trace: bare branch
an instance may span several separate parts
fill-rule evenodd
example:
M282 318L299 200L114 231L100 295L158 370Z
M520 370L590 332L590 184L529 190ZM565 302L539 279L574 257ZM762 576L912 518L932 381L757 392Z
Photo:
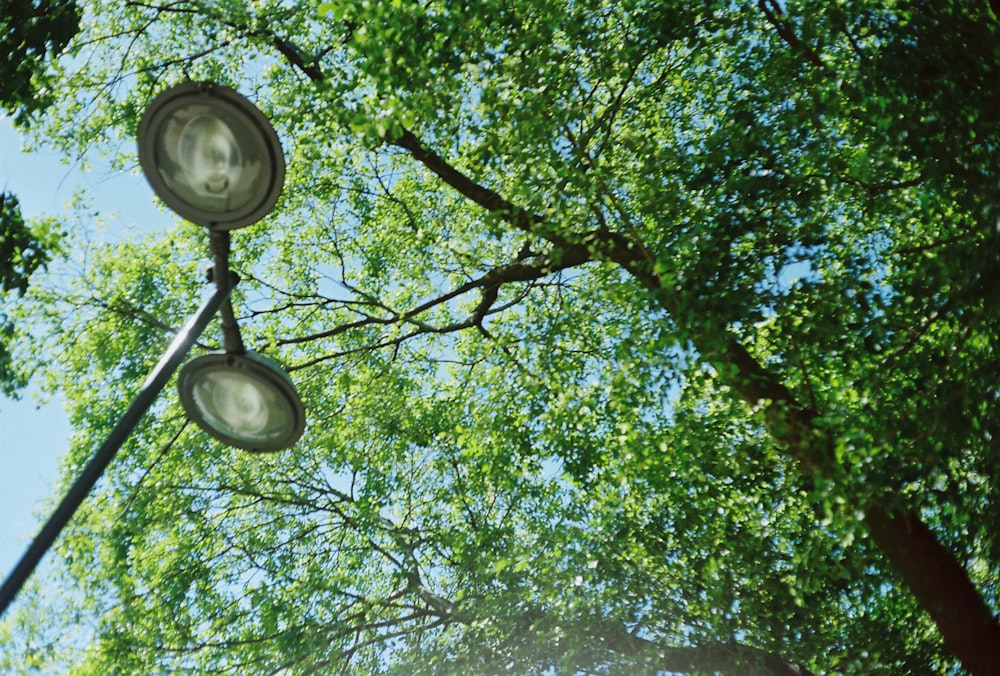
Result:
M368 301L388 312L389 316L381 317L365 314L359 320L342 324L318 333L279 340L276 345L280 346L305 343L332 337L354 330L371 326L385 326L397 324L413 324L419 329L415 332L407 334L401 339L394 339L365 349L376 349L400 344L404 340L423 333L449 333L480 324L485 316L509 307L511 303L493 308L494 293L503 285L518 282L529 282L537 280L561 270L579 265L590 260L585 247L575 246L546 257L540 256L528 261L516 261L493 269L481 276L404 312L394 312L376 300ZM418 320L419 315L476 289L481 290L487 303L481 303L469 319L444 326L434 327ZM328 356L308 363L312 365L330 357ZM294 368L304 368L303 364ZM348 353L337 353L342 356Z

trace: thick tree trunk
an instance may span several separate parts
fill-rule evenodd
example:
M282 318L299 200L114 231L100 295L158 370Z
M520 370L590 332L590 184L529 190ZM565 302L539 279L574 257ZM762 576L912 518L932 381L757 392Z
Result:
M917 515L898 510L889 512L877 505L861 505L865 509L867 526L872 539L924 609L931 615L948 650L959 659L969 673L977 675L1000 675L1000 626L962 566ZM735 367L726 382L751 406L765 400L765 422L772 436L809 472L822 474L829 469L833 460L826 434L814 425L815 412L803 407L777 378L766 370L738 343L731 341L727 346L710 353L713 358Z
M871 536L921 604L932 616L948 649L961 660L964 667L972 674L1000 674L1000 627L963 569L923 522L914 515L901 512L888 512L878 507L870 507L865 514Z
M931 615L947 647L972 675L1000 675L1000 625L969 578L965 570L950 552L942 546L928 526L915 514L898 511L889 512L876 505L865 506L867 526L872 539L924 609ZM752 406L763 400L769 402L765 407L765 422L771 434L809 472L824 473L833 461L826 435L813 424L815 413L799 404L788 390L737 343L731 341L725 349L712 353L714 357L735 367L728 383Z

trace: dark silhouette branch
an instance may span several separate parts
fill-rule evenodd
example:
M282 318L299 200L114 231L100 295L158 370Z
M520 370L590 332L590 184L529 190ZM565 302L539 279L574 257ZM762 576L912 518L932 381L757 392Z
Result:
M784 18L785 14L783 10L776 0L758 0L758 6L764 14L767 20L776 30L781 39L795 50L800 52L809 63L825 71L827 70L826 65L816 52L798 38L788 21Z
M697 673L768 674L775 676L811 676L812 672L802 665L763 650L734 642L719 642L687 647L666 647L658 642L643 638L627 631L624 626L615 626L608 622L599 631L599 640L607 647L620 654L632 655L639 662L659 672Z
M377 316L365 314L357 321L341 324L322 332L284 339L277 342L278 346L312 342L367 327L401 324L411 324L417 327L418 331L405 335L406 339L425 333L448 333L475 326L480 326L485 316L507 309L511 304L499 306L494 305L500 287L507 284L536 281L562 270L580 265L590 260L587 248L580 245L568 245L567 247L554 250L547 256L537 256L529 260L519 260L494 268L481 276L404 312L394 312L390 308L379 305L389 316ZM445 303L478 289L483 295L483 300L470 317L463 321L435 327L418 320L419 316ZM398 338L388 343L372 346L372 349L398 344Z

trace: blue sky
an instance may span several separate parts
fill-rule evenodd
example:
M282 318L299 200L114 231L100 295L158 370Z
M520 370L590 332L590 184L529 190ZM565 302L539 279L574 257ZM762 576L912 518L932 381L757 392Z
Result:
M0 576L7 576L61 495L53 496L60 458L68 449L70 427L59 397L40 407L30 389L19 402L0 397L0 506ZM77 189L85 190L95 209L103 215L118 214L106 235L114 242L117 232L125 239L127 224L139 224L143 227L166 227L174 219L154 206L152 192L142 175L113 171L97 157L89 158L94 167L84 174L77 165L64 163L60 155L48 150L30 153L21 152L22 140L6 118L0 118L0 189L15 193L25 217L67 214L65 206Z

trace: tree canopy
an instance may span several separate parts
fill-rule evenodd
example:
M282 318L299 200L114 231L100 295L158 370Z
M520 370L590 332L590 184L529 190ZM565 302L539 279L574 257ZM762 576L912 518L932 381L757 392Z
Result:
M73 0L0 0L0 108L13 116L15 123L25 125L52 100L45 86L48 61L58 56L78 30L79 13ZM4 189L0 194L0 302L13 290L23 295L33 273L48 263L53 252L58 251L59 233L53 221L42 219L32 225L25 222L16 196ZM0 307L0 392L12 397L25 382L25 377L12 362L9 340L16 329Z
M51 77L56 96L38 131L67 152L100 147L124 169L137 166L132 138L142 112L157 92L184 80L214 81L243 91L274 121L289 164L285 192L270 217L233 235L232 262L243 278L234 299L247 346L285 363L306 404L309 426L294 450L262 456L226 448L187 423L174 397L164 397L118 458L59 546L67 592L59 610L24 602L6 622L6 667L61 665L73 673L734 673L995 673L1000 660L1000 305L1000 100L1000 26L995 3L908 0L777 3L499 0L288 3L276 1L134 0L85 6L80 31ZM79 227L72 260L19 304L18 330L31 337L33 367L68 398L76 433L66 475L85 461L196 303L209 244L200 228L180 222L173 230L97 244ZM89 631L60 635L81 617L92 618Z
M53 100L55 94L48 86L46 65L49 60L59 55L79 29L79 11L74 0L0 0L0 95L0 106L13 116L18 123L24 123Z
M4 299L16 292L18 298L23 297L33 274L51 261L52 254L59 251L61 236L58 223L53 218L40 218L31 223L25 221L16 196L9 192L0 192L0 392L13 397L26 382L26 375L15 365L8 341L17 332L13 322L4 311Z

